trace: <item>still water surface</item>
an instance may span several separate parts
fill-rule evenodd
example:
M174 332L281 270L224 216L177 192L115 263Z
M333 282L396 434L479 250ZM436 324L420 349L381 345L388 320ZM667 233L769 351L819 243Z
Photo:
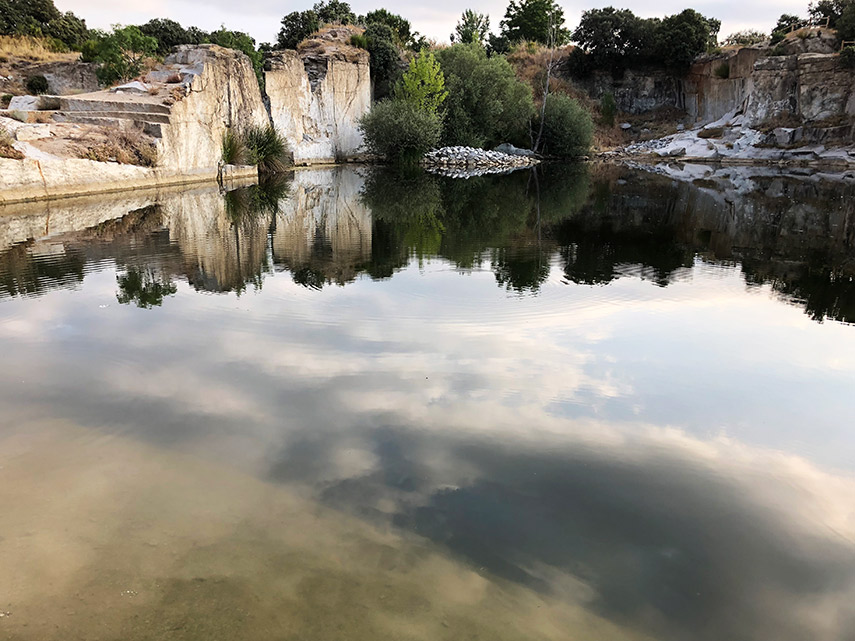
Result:
M855 632L855 189L850 179L727 170L680 182L628 168L555 168L466 181L355 168L301 171L282 184L222 193L209 188L64 201L0 209L0 629L0 639L507 640L531 639L853 641Z

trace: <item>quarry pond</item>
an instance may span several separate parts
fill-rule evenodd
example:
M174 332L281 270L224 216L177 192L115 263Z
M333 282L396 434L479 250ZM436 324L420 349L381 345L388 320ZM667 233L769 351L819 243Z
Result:
M424 172L353 166L297 170L278 181L226 189L207 185L0 206L0 640L237 639L556 640L851 641L855 620L855 184L851 175L765 168L647 167L546 164L508 174L456 179Z

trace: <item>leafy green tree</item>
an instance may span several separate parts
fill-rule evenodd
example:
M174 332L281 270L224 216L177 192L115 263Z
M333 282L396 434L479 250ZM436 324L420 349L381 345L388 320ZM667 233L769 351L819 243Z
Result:
M391 27L382 23L370 23L363 34L367 42L367 49L370 55L370 68L372 77L374 81L374 91L375 99L382 99L390 94L401 73L399 49L396 44L396 36Z
M348 25L356 22L356 17L348 3L340 0L329 0L326 2L319 2L314 5L313 10L321 23L330 23Z
M278 35L277 45L281 49L295 49L300 42L318 31L320 27L320 21L316 12L312 10L307 10L300 12L292 12L283 17L281 21L281 28Z
M456 42L467 43L477 42L483 44L489 32L489 16L467 9L462 13L461 18L455 28L455 32L451 34L450 39L452 43Z
M448 96L445 86L444 76L439 64L433 53L423 51L413 58L410 63L409 68L403 75L396 89L396 97L415 105L420 109L436 114L440 106Z
M590 56L589 61L594 68L603 69L626 66L628 62L634 62L649 58L653 50L657 21L641 19L629 10L617 10L611 7L601 9L594 9L583 12L579 25L573 33L572 38Z
M836 28L841 39L845 41L850 41L855 40L855 2L852 2L846 6L837 22Z
M507 8L504 19L500 23L502 34L512 43L524 40L545 44L551 44L553 34L555 44L564 44L569 38L569 31L563 28L564 20L563 9L553 0L511 0Z
M174 46L185 44L199 44L208 40L210 35L194 27L186 29L176 21L169 19L153 19L139 27L143 34L155 38L158 42L157 53L165 56Z
M720 21L705 17L693 9L687 9L680 13L664 18L655 33L657 58L667 66L677 70L687 69L698 56L704 53L715 44L720 26Z
M773 45L783 40L793 29L803 22L803 19L798 16L790 14L782 14L779 18L775 26L772 31L771 38L771 44Z
M117 81L128 80L140 74L142 69L142 63L145 58L155 54L157 47L157 42L154 38L144 35L137 26L125 26L115 25L112 32L99 34L95 47L96 52L94 57L95 61L101 63L96 73L101 84L111 84Z
M56 19L48 23L46 36L47 35L61 41L70 47L77 49L85 42L88 36L88 31L85 21L71 12L67 12L62 14Z
M544 152L550 155L562 157L578 157L588 152L592 139L594 127L590 114L575 100L563 94L552 94L547 97L544 111L542 147Z
M398 44L403 47L409 46L413 42L414 34L411 30L411 23L401 16L390 12L383 8L369 12L360 19L360 23L368 27L373 24L381 24L390 27L394 33Z
M448 144L460 144L478 147L493 146L502 142L512 142L516 144L528 144L528 126L534 110L531 88L518 80L511 66L503 56L488 57L484 48L477 44L465 44L459 43L436 53L445 77L445 82L449 95L444 104L444 126L443 141Z
M837 28L837 23L847 6L853 3L853 0L819 0L816 2L812 2L807 9L812 22L816 24L822 24L827 20L830 28Z
M421 109L414 102L398 99L392 99L376 103L368 114L364 115L360 120L359 127L363 134L366 148L370 153L378 154L394 162L414 162L426 152L438 144L442 130L440 118L436 113Z

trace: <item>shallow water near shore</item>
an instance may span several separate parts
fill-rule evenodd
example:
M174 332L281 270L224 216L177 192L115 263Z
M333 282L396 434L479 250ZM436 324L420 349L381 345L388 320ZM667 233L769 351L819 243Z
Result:
M554 639L851 641L855 623L855 272L855 183L841 175L787 175L767 169L685 169L681 181L624 166L550 166L465 180L358 167L301 170L278 183L221 193L215 186L0 208L0 640L282 639Z

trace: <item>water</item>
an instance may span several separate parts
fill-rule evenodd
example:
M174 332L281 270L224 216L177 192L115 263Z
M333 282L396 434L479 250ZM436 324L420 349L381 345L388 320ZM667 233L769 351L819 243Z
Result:
M463 639L854 640L855 636L855 311L855 187L846 176L784 176L770 170L725 170L680 181L616 166L547 169L466 181L356 169L300 170L290 182L227 193L201 188L7 207L0 215L0 639Z

